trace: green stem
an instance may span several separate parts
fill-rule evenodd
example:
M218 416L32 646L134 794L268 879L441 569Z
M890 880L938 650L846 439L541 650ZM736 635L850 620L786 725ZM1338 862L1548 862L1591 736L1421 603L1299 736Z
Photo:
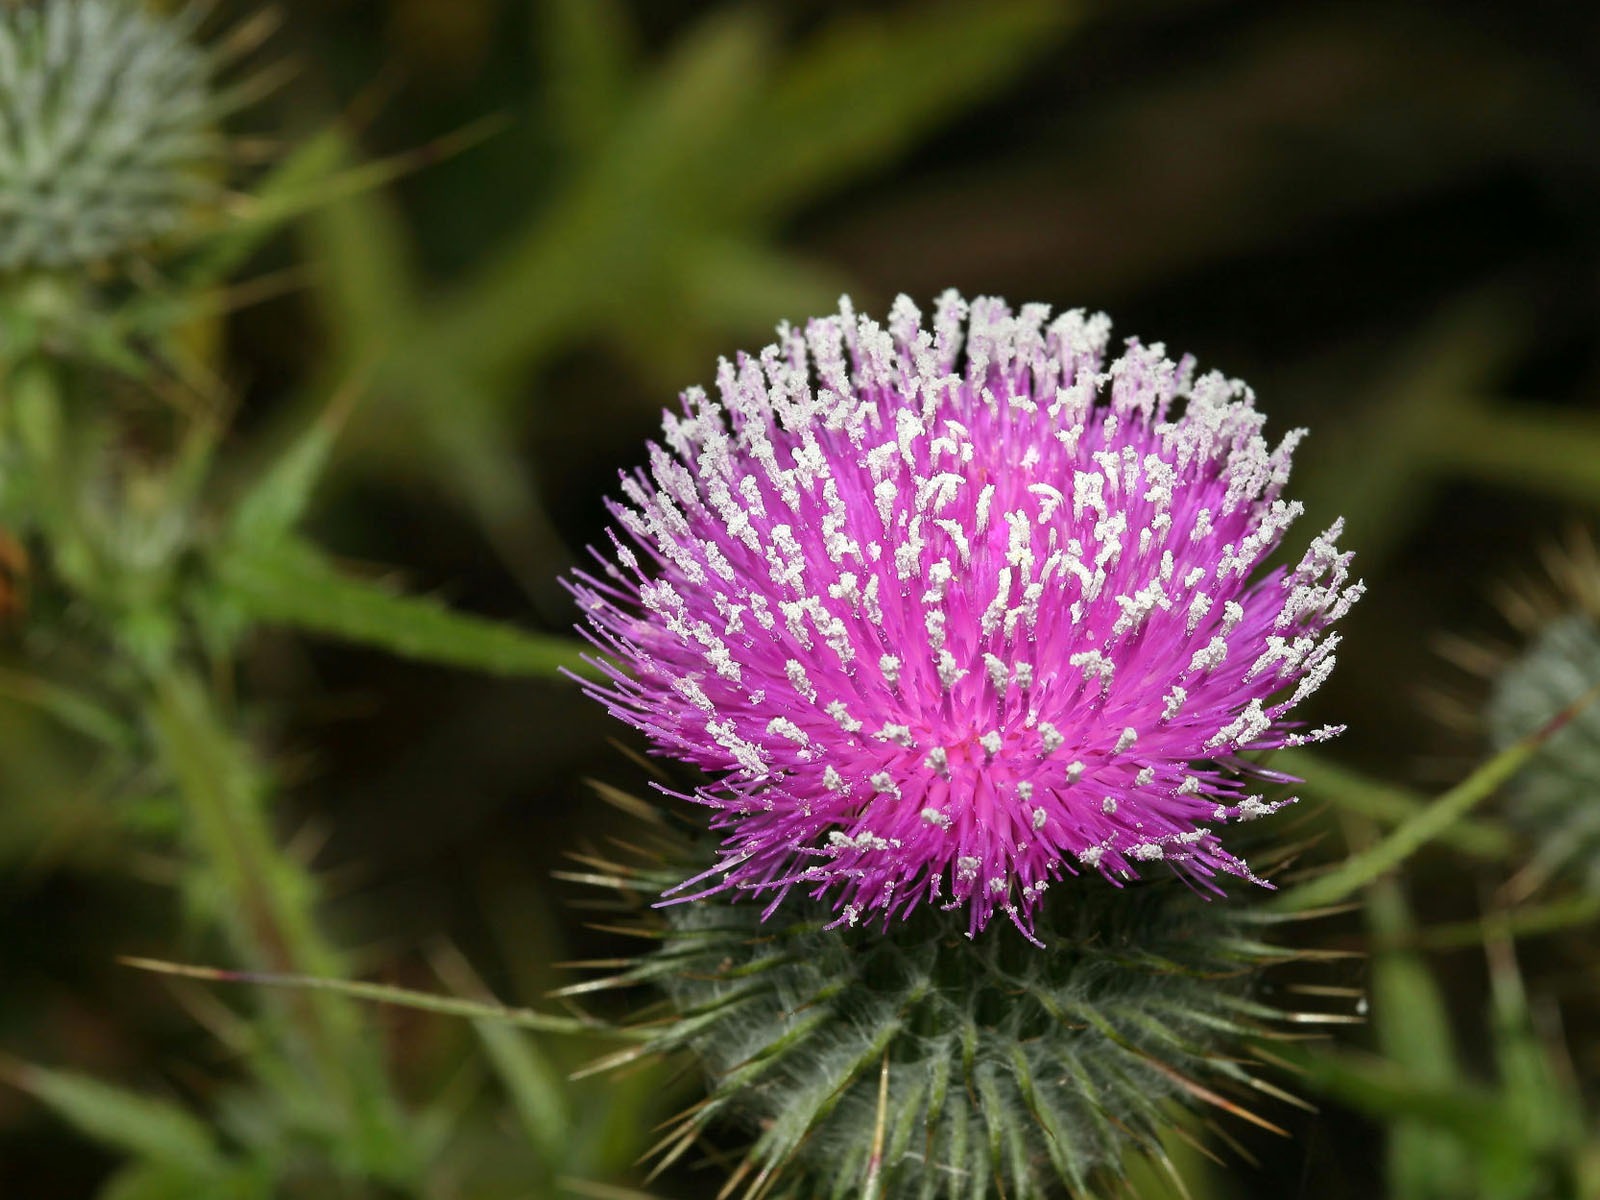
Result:
M1531 411L1523 407L1513 414L1481 403L1460 406L1452 421L1437 427L1428 446L1430 459L1451 472L1558 497L1600 508L1600 421L1587 415Z
M616 1026L595 1020L542 1013L532 1009L506 1006L493 1001L424 992L390 985L328 977L231 970L135 957L122 958L124 965L161 974L211 982L244 984L249 986L325 992L352 999L478 1021L489 1021L544 1033L597 1036L628 1041L650 1041L655 1035L650 1031Z
M1516 938L1530 937L1591 925L1600 919L1600 895L1581 894L1546 904L1525 906L1496 914L1491 925L1489 918L1438 925L1408 935L1394 942L1396 946L1434 951L1481 947L1493 932Z
M1493 757L1462 782L1404 821L1385 838L1321 876L1280 895L1274 907L1286 911L1303 911L1337 903L1391 870L1429 842L1443 835L1504 783L1556 733L1600 694L1598 686L1565 708L1547 724Z
M1377 779L1309 750L1283 750L1273 754L1270 765L1304 780L1294 789L1307 798L1323 800L1344 812L1364 817L1392 828L1413 819L1427 807L1428 798L1408 788ZM1463 853L1490 861L1504 861L1516 847L1514 834L1497 822L1467 816L1439 833L1438 840Z
M220 920L241 959L260 970L334 977L343 974L342 958L323 937L314 918L314 886L304 870L278 849L265 810L263 784L247 750L220 722L203 688L189 675L175 669L153 682L149 716L158 751L175 781L187 811L189 830L215 893ZM303 1038L319 1099L332 1096L348 1115L357 1160L363 1169L400 1184L413 1175L410 1149L370 1035L354 1009L334 995L299 996L288 1014Z

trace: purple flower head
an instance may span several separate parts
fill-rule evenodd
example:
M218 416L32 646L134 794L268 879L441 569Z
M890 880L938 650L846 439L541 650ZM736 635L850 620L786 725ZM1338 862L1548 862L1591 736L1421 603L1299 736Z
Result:
M644 471L623 477L612 561L572 582L595 643L616 661L588 691L668 754L718 774L695 794L725 838L716 867L676 891L753 890L776 903L793 887L833 899L843 922L903 916L923 901L967 909L974 934L1000 909L1025 933L1050 881L1085 867L1118 882L1162 862L1211 887L1218 871L1255 879L1209 828L1278 808L1247 792L1247 778L1284 779L1244 764L1243 753L1323 739L1338 731L1294 732L1287 714L1331 673L1337 637L1324 632L1361 594L1330 528L1293 568L1257 572L1302 508L1281 498L1298 429L1270 449L1248 387L1133 341L1108 363L1109 319L980 299L945 294L928 329L910 299L899 298L886 328L850 310L789 330L759 355L719 364L716 401L691 388Z

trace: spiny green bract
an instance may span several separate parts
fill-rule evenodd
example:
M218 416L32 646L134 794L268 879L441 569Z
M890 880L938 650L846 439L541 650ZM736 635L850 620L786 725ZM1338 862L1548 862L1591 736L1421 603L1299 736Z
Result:
M686 1112L659 1148L668 1161L687 1149L708 1126L729 1122L755 1134L741 1175L751 1196L856 1197L875 1171L879 1197L1033 1198L1085 1193L1117 1177L1129 1151L1160 1155L1157 1137L1172 1122L1171 1103L1235 1107L1220 1094L1254 1082L1238 1058L1243 1037L1268 1032L1280 1012L1252 996L1260 968L1293 955L1260 939L1264 917L1235 901L1207 902L1175 879L1110 889L1097 879L1059 883L1041 910L1042 950L1005 928L970 939L948 912L923 911L892 930L822 928L834 919L828 907L793 896L763 923L760 905L706 899L665 908L658 949L622 975L572 990L649 982L667 995L671 1014L653 1023L644 1053L692 1052L707 1074L709 1099ZM616 881L651 896L672 874L612 869Z
M1569 872L1581 879L1588 888L1600 888L1600 706L1592 703L1580 709L1566 727L1555 733L1508 789L1507 815L1536 845L1535 875ZM1600 685L1600 625L1588 613L1574 613L1552 620L1540 629L1524 652L1504 667L1495 680L1486 714L1492 742L1502 748L1545 726L1567 707Z
M166 19L146 12L135 0L44 0L19 6L0 3L0 271L83 266L132 250L173 230L188 207L215 189L214 177L221 150L206 53L192 41L197 18L190 9Z

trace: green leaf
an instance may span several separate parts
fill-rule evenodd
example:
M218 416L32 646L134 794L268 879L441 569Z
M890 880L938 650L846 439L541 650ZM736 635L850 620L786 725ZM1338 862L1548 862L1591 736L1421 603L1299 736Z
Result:
M1448 1131L1467 1142L1500 1135L1505 1115L1492 1094L1472 1085L1441 1085L1417 1079L1402 1066L1384 1059L1345 1051L1316 1050L1274 1043L1273 1053L1291 1061L1304 1085L1316 1093L1338 1100L1367 1115L1381 1119L1415 1119Z
M562 1077L523 1031L496 1020L473 1020L473 1027L483 1044L491 1064L510 1097L524 1129L545 1163L555 1165L565 1161L571 1148L571 1116Z
M472 1023L492 1066L511 1099L524 1130L545 1165L552 1171L571 1163L574 1149L574 1121L566 1081L527 1033L499 1019L477 1018ZM461 956L452 951L437 957L434 966L451 992L487 1001L489 992Z
M483 270L438 306L408 358L447 362L470 374L497 383L509 380L552 349L607 320L616 300L652 279L686 223L705 225L700 204L711 168L740 126L740 118L768 73L773 37L769 23L750 11L718 10L676 44L666 62L642 85L609 141L548 209L539 213L522 235L508 240Z
M196 221L183 234L200 248L198 255L181 273L188 287L207 287L231 275L264 243L293 219L345 198L373 192L418 169L477 143L499 123L490 121L469 126L416 149L381 160L344 167L349 155L347 135L342 125L335 125L302 142L243 202L239 210L225 214L220 225Z
M1453 950L1482 944L1493 933L1521 939L1591 925L1600 920L1600 893L1581 893L1544 904L1520 906L1484 919L1433 925L1407 938L1406 944L1424 950Z
M0 1060L0 1076L28 1093L93 1140L149 1162L161 1164L187 1172L209 1176L220 1172L226 1164L204 1123L176 1104L118 1087L81 1074Z
M566 639L528 632L493 620L456 612L433 598L405 595L377 581L359 578L340 571L316 548L298 540L263 546L232 544L221 557L218 570L230 601L254 619L375 647L407 658L501 675L553 677L564 671L593 673L580 657L580 647Z
M291 533L305 513L315 489L326 468L341 429L362 389L359 382L353 382L335 394L328 404L283 450L236 503L228 526L231 537L240 543L259 544L271 542Z
M546 80L545 105L564 145L579 154L601 143L614 126L626 102L636 49L627 10L616 0L543 0L539 5L538 46Z
M340 129L331 128L301 142L254 190L245 212L205 238L202 254L183 272L190 288L211 285L231 275L271 236L291 218L315 206L341 162L345 141Z
M327 328L335 334L346 357L358 360L378 350L390 351L405 345L418 318L416 309L420 283L412 259L412 244L392 197L374 187L335 196L316 206L299 227L307 259L317 264L317 285L315 294ZM340 141L338 164L343 171L357 171L354 149L345 141Z
M1281 910L1300 911L1337 903L1394 868L1434 838L1438 837L1499 788L1580 710L1600 695L1599 687L1565 708L1554 720L1488 760L1463 781L1398 826L1385 838L1327 873L1280 895L1274 906Z
M129 1165L111 1177L97 1195L97 1200L196 1200L200 1197L210 1200L270 1200L271 1190L269 1182L244 1167L223 1175L194 1172L162 1164L140 1162Z
M116 750L127 751L134 746L134 733L123 720L88 697L72 689L28 673L0 667L0 697L7 697L35 708L82 736Z
M185 830L201 862L187 873L186 882L193 892L209 891L210 913L229 934L240 958L254 965L323 977L336 976L342 969L342 956L317 925L315 882L301 865L277 846L267 813L266 780L248 750L219 717L211 697L193 677L171 670L156 680L148 714L157 751L185 806ZM383 1179L407 1179L422 1168L387 1080L378 1045L357 1010L329 995L318 995L308 1003L281 1007L280 1013L294 1021L301 1045L294 1052L297 1091L312 1093L337 1124L336 1136L351 1159Z
M1375 950L1372 962L1372 1021L1381 1053L1415 1083L1454 1092L1462 1085L1448 1015L1435 980L1421 957L1404 949ZM1389 1129L1389 1186L1396 1200L1440 1200L1460 1193L1468 1179L1467 1148L1456 1136L1433 1125L1396 1115ZM1401 887L1387 878L1374 884L1367 901L1368 924L1376 937L1392 942L1410 933L1414 923Z
M1380 780L1314 752L1301 749L1274 752L1272 766L1304 780L1295 789L1304 797L1326 801L1339 809L1393 827L1416 817L1427 806L1427 798L1406 787ZM1440 833L1437 840L1475 858L1503 862L1514 850L1517 842L1511 832L1496 822L1464 817Z
M1581 1100L1552 1061L1551 1051L1538 1034L1512 943L1501 921L1492 916L1487 923L1491 932L1486 940L1491 988L1491 1027L1501 1090L1516 1127L1534 1148L1552 1148L1582 1145L1584 1126Z
M726 148L710 195L732 221L756 219L770 224L863 172L881 169L943 118L971 110L977 100L1015 74L1020 65L1043 52L1082 12L1078 5L1051 0L989 0L985 3L903 7L893 16L881 17L862 6L832 24L798 51L748 113L741 138Z
M1523 404L1500 412L1481 402L1462 405L1449 421L1437 426L1427 446L1430 458L1447 470L1485 481L1596 508L1600 506L1600 422L1590 415L1537 410Z

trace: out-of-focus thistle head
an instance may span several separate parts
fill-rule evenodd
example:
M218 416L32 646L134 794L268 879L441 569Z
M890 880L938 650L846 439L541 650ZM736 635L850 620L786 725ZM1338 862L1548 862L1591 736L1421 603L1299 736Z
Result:
M1065 881L1036 908L1033 927L1051 946L1044 954L1017 937L966 937L959 921L923 905L887 936L864 929L829 929L834 914L823 902L796 897L763 922L759 907L708 900L650 910L657 891L681 877L683 858L669 834L659 842L639 837L659 857L643 868L589 858L582 878L635 896L656 949L619 973L568 988L569 995L646 985L667 998L634 1014L643 1041L593 1067L610 1070L644 1058L691 1056L706 1072L708 1095L672 1123L656 1149L659 1170L717 1128L749 1134L746 1152L721 1194L751 1197L1012 1198L1115 1194L1133 1154L1167 1162L1158 1140L1181 1120L1176 1109L1274 1127L1248 1108L1264 1094L1288 1098L1255 1072L1256 1042L1298 1024L1349 1020L1336 1014L1285 1013L1262 997L1262 969L1299 956L1267 942L1269 916L1244 903L1206 903L1171 876L1115 890L1090 877Z
M1593 541L1575 536L1565 552L1552 549L1546 555L1548 582L1525 581L1501 590L1501 609L1525 641L1519 649L1501 654L1479 648L1475 661L1491 681L1483 716L1489 739L1500 749L1547 725L1568 707L1600 686L1600 562ZM1577 711L1570 722L1553 735L1507 789L1506 816L1532 840L1535 851L1523 881L1531 886L1558 873L1571 874L1590 888L1600 889L1600 705L1591 702Z
M0 272L81 267L134 251L171 232L194 206L217 196L225 145L216 125L225 103L212 88L214 56L195 41L198 11L190 7L165 17L148 11L136 0L0 0Z
M1270 446L1248 387L1131 340L1113 355L1107 318L945 294L929 326L909 299L899 298L885 327L850 310L789 330L759 355L721 363L715 400L692 388L650 452L650 470L624 475L612 556L572 583L609 678L587 689L665 752L719 775L695 794L725 838L717 864L673 893L681 898L727 888L761 897L769 913L792 890L828 901L839 924L906 917L922 905L965 909L974 934L999 910L1027 934L1051 884L1084 870L1120 883L1165 864L1214 889L1218 873L1255 878L1212 829L1273 810L1250 780L1284 778L1250 767L1246 754L1333 735L1298 730L1291 713L1332 671L1337 637L1326 631L1359 596L1333 526L1291 567L1263 567L1302 507L1283 495L1299 430Z

